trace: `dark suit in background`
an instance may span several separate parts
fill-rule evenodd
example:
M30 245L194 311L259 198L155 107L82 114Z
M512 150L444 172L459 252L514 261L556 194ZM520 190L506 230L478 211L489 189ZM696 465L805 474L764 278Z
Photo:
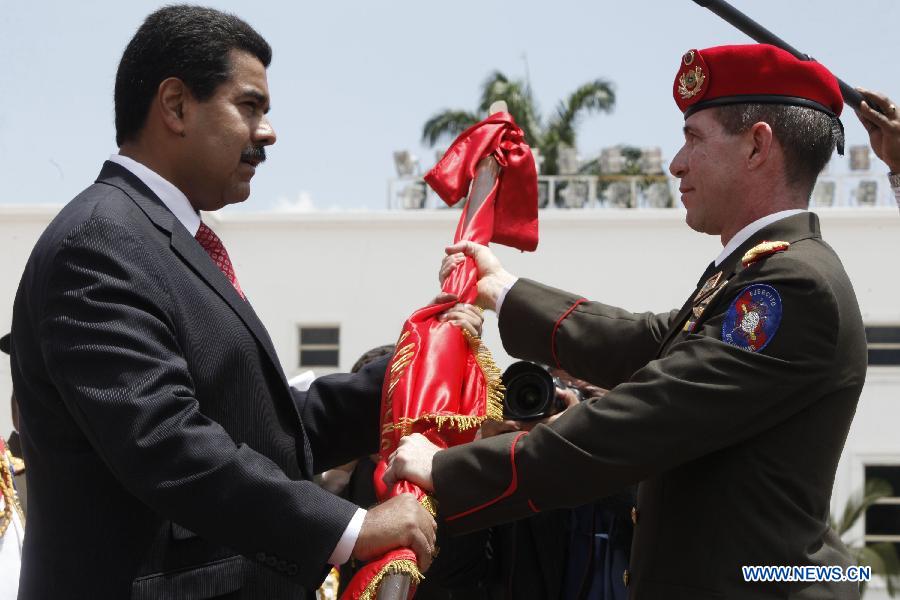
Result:
M106 163L97 181L66 206L40 237L26 267L15 301L13 318L12 373L21 411L23 447L28 466L29 518L20 587L21 598L274 598L302 598L325 577L327 561L357 508L308 481L315 472L377 450L377 415L385 362L379 360L355 376L337 375L317 379L308 393L294 393L288 386L270 339L258 317L192 236L141 181L121 166Z

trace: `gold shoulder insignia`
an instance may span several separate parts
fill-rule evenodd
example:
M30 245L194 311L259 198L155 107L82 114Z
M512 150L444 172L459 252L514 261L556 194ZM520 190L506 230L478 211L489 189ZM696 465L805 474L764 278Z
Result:
M756 262L773 254L787 250L790 246L790 243L785 241L763 241L746 252L741 261L743 266L747 267Z

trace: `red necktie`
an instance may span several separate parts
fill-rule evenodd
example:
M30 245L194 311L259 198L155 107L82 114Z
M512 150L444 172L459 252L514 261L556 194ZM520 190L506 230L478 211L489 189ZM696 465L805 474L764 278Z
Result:
M199 244L204 248L218 268L219 268L232 284L242 299L246 298L237 279L234 269L227 252L219 237L207 226L201 223L195 237Z

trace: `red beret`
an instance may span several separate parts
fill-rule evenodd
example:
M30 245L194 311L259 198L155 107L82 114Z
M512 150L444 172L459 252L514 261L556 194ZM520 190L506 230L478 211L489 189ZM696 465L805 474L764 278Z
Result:
M836 77L818 62L800 60L788 52L768 44L719 46L700 50L689 50L683 57L673 85L673 93L676 103L686 118L696 111L714 106L742 103L772 103L805 106L819 110L833 116L841 115L843 100Z

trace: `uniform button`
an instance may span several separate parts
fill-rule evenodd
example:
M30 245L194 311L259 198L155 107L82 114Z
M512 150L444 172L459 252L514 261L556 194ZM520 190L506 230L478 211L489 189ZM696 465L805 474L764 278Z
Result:
M274 568L277 564L277 560L274 556L270 556L265 561L268 566Z
M637 508L636 507L632 507L631 512L631 520L633 524L633 525L637 525L638 521L639 513Z
M287 564L285 560L282 560L278 562L277 566L277 570L283 572L286 570Z
M264 562L266 558L266 554L262 552L255 554L255 558L259 561Z
M299 570L297 565L293 564L291 564L287 569L287 571L286 571L288 575L293 576L297 575L298 571Z
M623 582L626 587L629 585L630 579L630 574L628 570L626 568L623 573Z

